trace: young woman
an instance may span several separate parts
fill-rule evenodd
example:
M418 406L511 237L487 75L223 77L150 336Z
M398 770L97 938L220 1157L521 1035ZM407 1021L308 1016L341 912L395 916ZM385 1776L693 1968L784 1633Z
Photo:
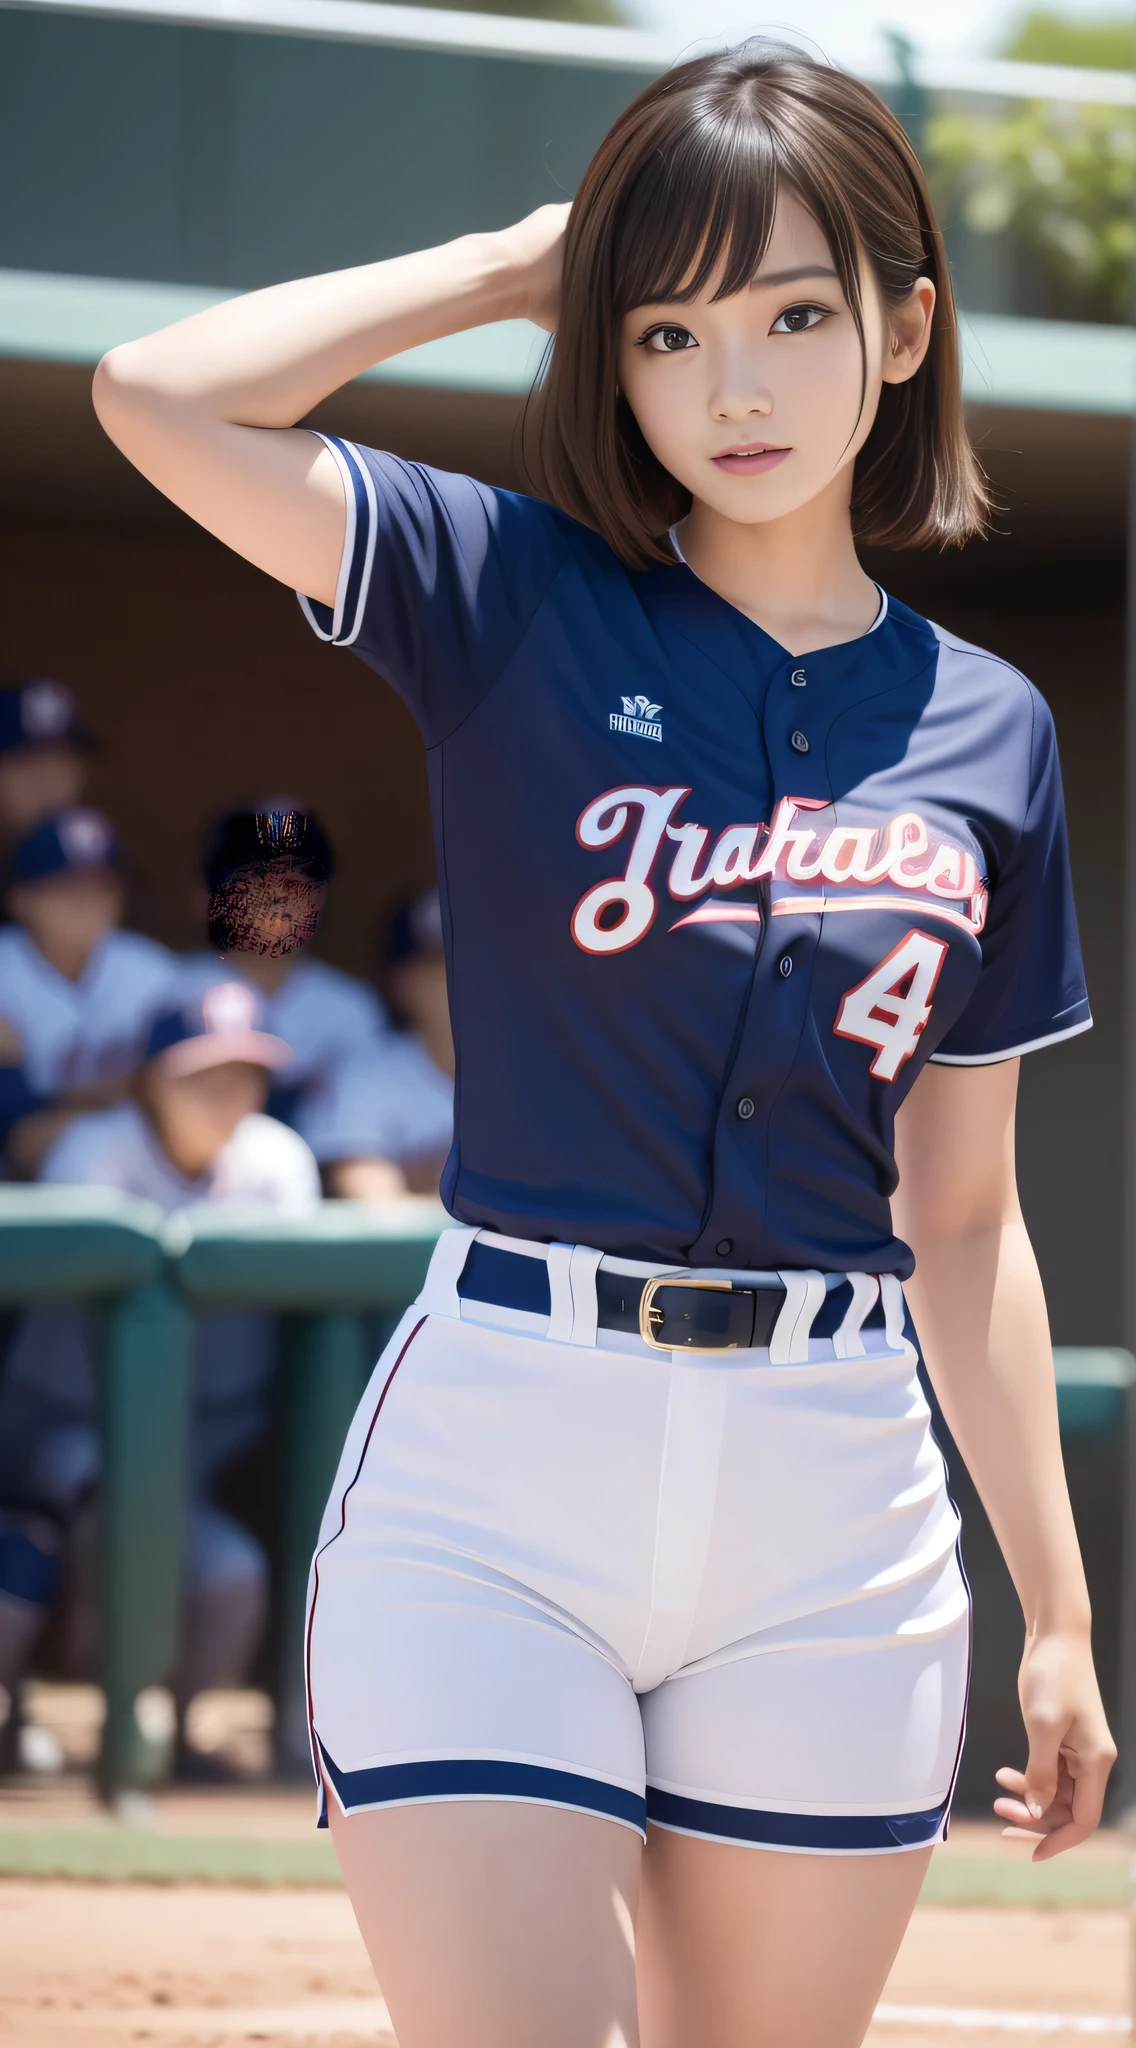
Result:
M855 543L957 544L982 527L984 488L964 435L950 280L919 168L897 123L865 86L792 53L756 46L682 65L644 90L603 143L571 208L545 208L507 232L250 295L110 355L95 394L108 433L162 491L238 551L299 591L315 631L370 661L412 705L429 751L457 1053L456 1138L443 1189L451 1215L424 1290L379 1366L347 1445L314 1565L310 1665L314 1749L341 1861L402 2048L848 2048L862 2039L948 1812L963 1730L969 1606L902 1283L937 1393L1001 1540L1025 1613L1026 1770L1003 1770L997 1812L1052 1856L1096 1826L1113 1751L1092 1667L1088 1602L1063 1478L1044 1300L1014 1191L1013 1126L1018 1054L1088 1028L1051 720L1023 677L888 599L861 569ZM373 361L467 326L522 315L556 333L537 423L545 503L299 430L292 423Z

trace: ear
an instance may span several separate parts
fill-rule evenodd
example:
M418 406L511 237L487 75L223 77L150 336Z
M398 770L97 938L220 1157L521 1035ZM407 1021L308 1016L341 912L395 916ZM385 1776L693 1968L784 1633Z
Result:
M901 383L911 379L922 364L929 346L936 301L936 287L930 278L920 277L915 282L907 299L889 311L890 346L885 354L881 379L886 383Z

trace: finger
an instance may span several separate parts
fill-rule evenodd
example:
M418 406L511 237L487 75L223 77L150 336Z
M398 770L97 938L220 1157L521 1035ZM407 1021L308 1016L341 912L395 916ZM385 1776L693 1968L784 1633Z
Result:
M995 1772L996 1781L1003 1789L1020 1797L1024 1794L1026 1782L1024 1773L1013 1767L1003 1767Z
M1071 1808L1073 1822L1091 1832L1099 1824L1113 1758L1111 1754L1095 1752L1078 1760L1077 1776L1073 1779Z
M995 1802L994 1810L998 1817L1008 1822L1011 1826L1036 1838L1047 1836L1071 1821L1070 1809L1064 1803L1054 1805L1039 1819L1035 1819L1022 1802L1005 1800Z
M1035 1844L1046 1838L1039 1834L1037 1827L1028 1828L1017 1826L1007 1826L1001 1830L1001 1838L1008 1840L1024 1840Z
M1049 1860L1088 1839L1094 1829L1070 1822L1043 1837L1036 1846L1031 1861L1038 1862Z
M1005 1798L995 1800L993 1804L994 1813L1009 1823L1030 1828L1036 1832L1040 1824L1036 1823L1021 1800Z
M1065 1726L1050 1717L1031 1716L1028 1727L1030 1747L1025 1779L1024 1800L1032 1816L1038 1820L1053 1802L1057 1794L1061 1741L1066 1731Z

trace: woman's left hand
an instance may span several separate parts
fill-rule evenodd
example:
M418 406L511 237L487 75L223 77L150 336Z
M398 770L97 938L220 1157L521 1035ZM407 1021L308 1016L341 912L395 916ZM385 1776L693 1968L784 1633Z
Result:
M1032 1861L1047 1860L1086 1839L1099 1825L1108 1778L1117 1753L1107 1724L1093 1665L1088 1631L1028 1636L1019 1674L1019 1697L1029 1743L1029 1757L1025 1773L1006 1767L996 1773L997 1781L1010 1796L995 1800L994 1811L1010 1824L1004 1831L1008 1837L1026 1835L1037 1840Z

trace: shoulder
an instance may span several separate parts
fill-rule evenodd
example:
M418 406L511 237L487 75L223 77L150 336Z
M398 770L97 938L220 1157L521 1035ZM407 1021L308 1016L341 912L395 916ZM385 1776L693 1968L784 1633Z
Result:
M143 1136L141 1113L133 1103L123 1103L107 1109L86 1113L70 1123L45 1158L40 1173L41 1180L58 1184L108 1183L118 1186L125 1166L139 1151Z
M485 521L516 534L523 532L569 549L585 537L599 540L576 521L541 498L488 484L466 473L448 471L428 464L406 460L385 451L324 437L341 464L358 465L367 499L374 497L376 511L382 494L396 495L409 508L416 507L425 514L442 510L458 530L466 520L478 529Z
M604 563L626 575L605 542L596 534L543 499L484 483L472 476L406 460L382 451L324 436L343 473L350 511L344 561L346 586L336 609L341 616L334 638L353 638L355 614L361 619L369 591L385 588L390 573L396 573L401 596L415 585L436 604L445 589L461 605L485 610L481 628L492 635L493 625L534 604L568 561Z
M376 1096L391 1095L397 1097L409 1089L451 1099L454 1084L434 1063L418 1040L405 1031L391 1033L381 1044L356 1057L345 1069L344 1079L371 1090Z
M22 979L35 972L36 964L42 960L21 926L13 924L0 927L0 973L8 983Z
M361 979L320 960L302 960L296 964L282 992L291 1002L318 1004L322 1009L330 1006L337 1018L352 1017L379 1029L385 1028L386 1011L376 991Z
M170 1001L174 1004L193 1004L201 1001L209 989L225 983L236 983L251 990L254 986L240 971L210 951L203 951L198 953L173 956L169 979Z
M963 638L889 597L888 625L910 652L915 652L920 641L934 662L936 695L956 705L991 709L1029 731L1036 717L1049 715L1040 693L1022 672L1003 657Z
M1038 688L1010 661L923 617L894 600L889 600L889 623L911 648L922 637L934 661L934 682L929 709L947 720L982 764L1020 762L1029 775L1055 744L1051 711Z
M162 983L172 985L178 966L177 956L166 946L140 933L119 929L107 935L105 957L117 970L140 977L156 984Z

